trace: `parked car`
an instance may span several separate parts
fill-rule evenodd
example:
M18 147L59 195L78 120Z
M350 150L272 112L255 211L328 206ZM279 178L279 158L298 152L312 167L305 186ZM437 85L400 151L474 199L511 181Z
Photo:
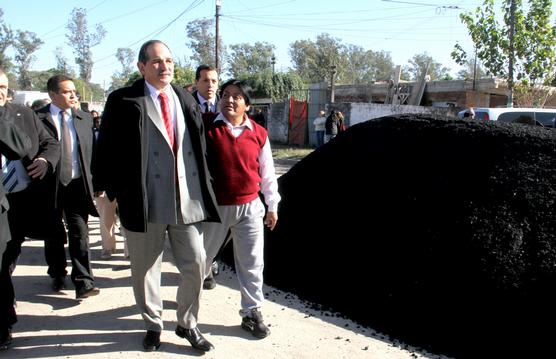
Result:
M533 125L538 125L552 128L556 127L556 109L532 108L480 108L473 108L474 112L474 119L478 120L507 122L508 123L521 123ZM469 117L464 114L471 112L468 109L458 112L458 117L463 119Z

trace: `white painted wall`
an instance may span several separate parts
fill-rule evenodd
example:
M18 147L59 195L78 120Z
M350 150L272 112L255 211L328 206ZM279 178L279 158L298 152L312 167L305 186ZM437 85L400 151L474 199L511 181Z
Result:
M409 113L416 114L433 114L446 115L449 113L448 109L421 106L401 105L380 104L368 103L351 103L351 110L349 114L349 119L348 124L351 126L368 120L386 116L396 115Z

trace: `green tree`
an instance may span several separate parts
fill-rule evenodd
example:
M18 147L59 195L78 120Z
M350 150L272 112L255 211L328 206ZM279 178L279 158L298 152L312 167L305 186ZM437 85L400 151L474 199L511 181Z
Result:
M462 64L463 68L457 74L457 78L463 80L471 80L475 79L477 80L486 77L487 75L485 71L482 67L480 63L474 59L469 59Z
M73 80L73 81L78 92L82 102L97 101L103 101L105 96L104 90L102 88L99 84L85 82L82 78L77 78Z
M65 75L71 77L75 77L75 73L72 67L70 66L68 61L66 57L64 56L62 47L57 47L54 53L55 55L57 65L56 66L56 73Z
M43 41L37 37L35 33L27 31L22 31L18 30L15 40L15 46L16 52L15 59L17 71L19 75L18 78L19 87L23 90L31 90L33 86L29 72L31 65L35 58L33 54L43 43Z
M271 68L271 59L275 50L275 46L267 42L257 42L253 45L245 43L230 45L230 54L228 74L232 77L237 78L244 74L250 74L263 71Z
M86 82L89 82L91 78L93 65L92 54L91 48L99 44L106 34L106 31L100 23L95 26L95 33L90 33L88 29L86 14L86 10L82 8L74 8L71 15L71 18L66 27L68 31L66 37L68 41L68 45L74 49L75 61L79 68L79 77Z
M339 82L347 84L360 84L371 83L378 80L386 80L391 79L394 69L394 65L389 53L383 51L375 52L371 50L364 50L362 47L354 45L345 45L343 54L341 68L339 72Z
M59 73L56 67L48 70L42 71L29 71L29 75L31 79L33 86L32 90L47 92L47 87L46 85L49 78Z
M438 80L445 80L449 79L449 73L450 69L443 66L438 62L433 59L427 52L422 52L424 53L414 55L413 58L408 61L409 65L404 66L402 73L402 78L406 80L418 80L428 66L428 70L426 75L428 75L431 81Z
M245 81L246 81L253 90L253 96L257 98L269 98L275 101L281 101L287 98L295 92L296 96L304 89L307 87L299 75L293 71L286 73L278 73L272 74L272 69L265 69L265 70L249 74L245 73L238 78Z
M293 67L305 82L311 83L327 81L330 77L332 65L338 70L338 80L341 82L342 70L340 65L343 59L342 56L344 48L339 39L334 38L325 33L317 36L317 40L314 42L310 40L298 40L290 45L289 53L293 64Z
M215 36L212 30L214 27L214 20L210 19L198 19L188 23L186 27L187 36L190 40L187 46L192 50L193 54L191 58L196 65L207 64L215 67ZM225 61L226 51L220 38L219 40L219 56L220 68Z
M494 10L494 0L483 0L483 6L477 8L474 12L461 13L460 18L467 27L477 52L477 56L481 61L487 72L493 75L507 80L510 94L509 98L511 102L514 88L514 81L521 83L520 89L546 84L549 84L554 77L556 57L555 53L556 39L556 34L550 20L552 13L551 8L552 2L548 0L527 0L527 6L523 6L523 0L503 0L501 10L502 24L496 19L500 18ZM452 58L459 64L464 64L468 56L460 45L456 44L452 53Z
M118 48L117 50L116 57L120 63L122 67L121 71L116 71L111 77L112 81L110 86L109 91L119 88L125 85L125 84L131 75L134 71L133 65L135 58L135 54L133 50L129 48Z
M14 35L12 30L10 26L5 23L3 17L3 11L4 10L0 9L0 65L6 72L10 69L12 65L11 60L6 54L8 48L13 45L14 39Z

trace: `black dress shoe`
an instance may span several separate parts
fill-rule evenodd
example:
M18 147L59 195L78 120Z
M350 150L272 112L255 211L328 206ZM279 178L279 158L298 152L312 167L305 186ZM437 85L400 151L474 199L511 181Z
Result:
M203 289L208 290L214 289L216 286L216 282L213 276L213 274L211 271L208 276L204 279L203 284Z
M66 277L55 277L53 278L52 279L52 287L53 291L58 292L62 290L66 289L65 278Z
M10 328L6 328L1 330L0 331L0 351L7 350L12 341L11 329Z
M182 327L178 325L175 332L179 337L187 339L194 348L202 351L207 352L213 350L214 346L207 340L203 336L197 327L191 329L187 329Z
M83 287L77 290L76 291L76 299L84 299L93 296L98 295L100 291L100 289L96 287Z
M146 351L153 351L158 350L161 344L160 339L160 332L148 330L143 340L143 346Z

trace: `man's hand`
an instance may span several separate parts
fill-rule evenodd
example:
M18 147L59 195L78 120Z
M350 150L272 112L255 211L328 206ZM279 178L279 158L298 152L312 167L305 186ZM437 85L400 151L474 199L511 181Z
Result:
M265 218L264 223L270 230L273 230L277 222L278 218L278 216L276 212L268 212Z
M27 168L28 174L32 179L42 179L46 174L48 170L48 163L46 159L38 157Z

